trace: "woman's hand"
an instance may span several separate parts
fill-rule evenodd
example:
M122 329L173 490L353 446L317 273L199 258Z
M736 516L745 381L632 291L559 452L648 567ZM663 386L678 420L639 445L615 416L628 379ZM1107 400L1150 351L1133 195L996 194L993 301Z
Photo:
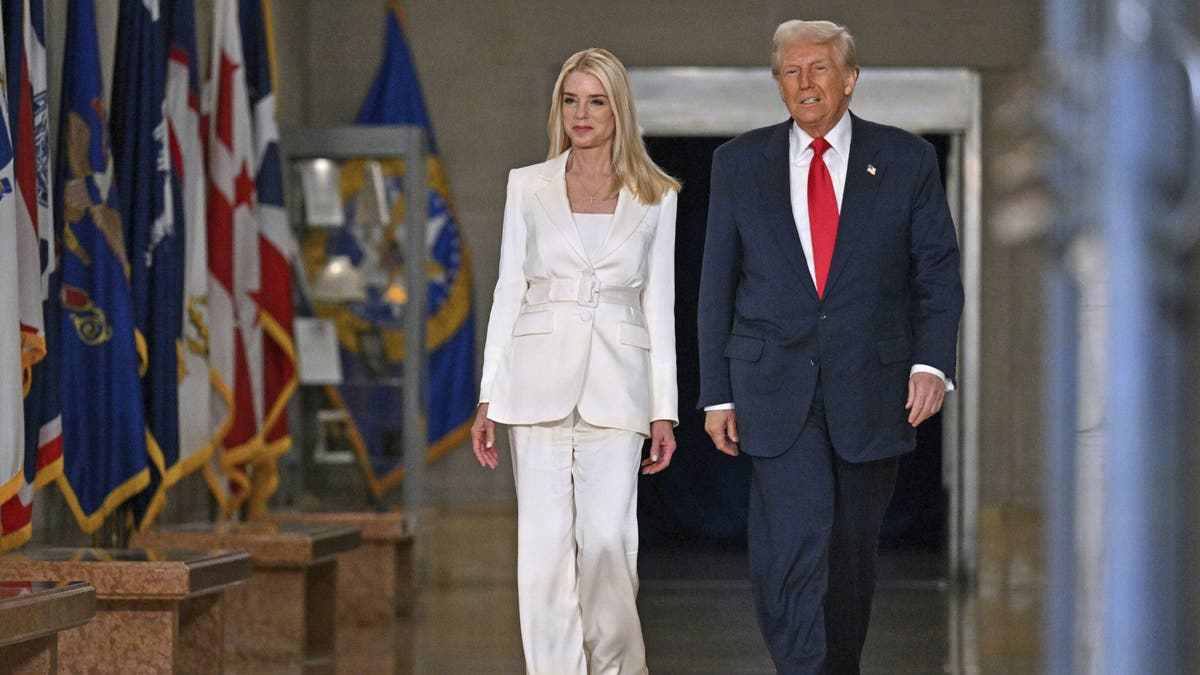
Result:
M660 472L669 465L676 447L676 443L673 431L673 423L669 420L656 420L651 423L650 457L642 461L642 474L652 474Z
M497 467L499 462L498 453L495 447L495 423L487 417L488 403L484 402L478 405L476 418L471 427L471 434L473 450L481 466L493 469Z

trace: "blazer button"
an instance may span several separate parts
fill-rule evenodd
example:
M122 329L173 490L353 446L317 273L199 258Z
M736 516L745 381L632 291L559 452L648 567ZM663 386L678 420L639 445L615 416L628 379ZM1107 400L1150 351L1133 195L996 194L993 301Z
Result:
M826 313L822 312L819 316L820 320L824 320L828 318L828 315Z
M592 317L591 311L583 311L580 315L581 320L585 322L589 321Z
M814 368L817 364L817 362L815 358L810 358L810 366L814 366Z

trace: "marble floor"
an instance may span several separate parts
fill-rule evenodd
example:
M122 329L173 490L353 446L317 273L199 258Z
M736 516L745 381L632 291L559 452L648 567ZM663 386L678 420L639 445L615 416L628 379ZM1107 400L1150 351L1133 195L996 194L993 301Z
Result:
M490 502L437 505L423 513L419 552L424 587L413 616L383 627L339 627L338 673L414 673L434 675L523 672L515 590L515 510L510 502ZM918 556L892 554L885 557L863 664L865 673L889 674L922 673L1005 674L1038 672L1039 600L1036 590L956 589L926 574L930 562ZM700 675L772 674L774 670L757 631L744 570L744 556L736 551L643 552L640 603L650 669L653 673Z

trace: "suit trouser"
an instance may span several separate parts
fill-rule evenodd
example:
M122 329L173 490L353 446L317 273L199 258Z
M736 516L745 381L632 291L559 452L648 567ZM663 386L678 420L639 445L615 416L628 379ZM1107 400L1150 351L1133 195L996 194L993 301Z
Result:
M546 424L509 428L518 503L518 593L522 639L529 674L560 675L612 673L637 674L646 672L644 646L636 605L638 536L636 506L638 469L644 437L633 432L592 426L573 413L566 419Z
M778 671L785 674L858 673L861 652L865 641L875 584L879 531L895 485L898 458L851 464L837 456L829 438L819 390L802 433L794 445L774 458L753 457L748 527L750 574L760 627Z

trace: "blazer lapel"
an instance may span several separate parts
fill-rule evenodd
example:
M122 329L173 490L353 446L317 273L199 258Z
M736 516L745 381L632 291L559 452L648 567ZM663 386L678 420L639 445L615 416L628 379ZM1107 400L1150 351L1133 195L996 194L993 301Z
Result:
M577 256L587 265L591 265L571 212L565 184L565 167L569 149L548 163L546 174L538 176L547 182L535 191L536 197L546 213L547 218Z
M787 260L800 277L802 286L816 299L817 293L804 255L792 209L790 177L789 136L790 127L793 123L790 119L776 127L763 151L763 160L757 168L756 182L760 190L759 198L767 230L774 237Z
M641 223L647 211L648 207L635 198L630 191L623 187L619 190L618 199L610 227L604 240L599 249L594 256L594 261L599 262L619 248L636 230Z
M853 128L841 209L834 250L826 283L826 295L835 286L838 276L852 256L855 248L870 234L869 218L872 213L878 189L887 170L885 162L878 156L879 148L871 131L855 116L850 114Z

